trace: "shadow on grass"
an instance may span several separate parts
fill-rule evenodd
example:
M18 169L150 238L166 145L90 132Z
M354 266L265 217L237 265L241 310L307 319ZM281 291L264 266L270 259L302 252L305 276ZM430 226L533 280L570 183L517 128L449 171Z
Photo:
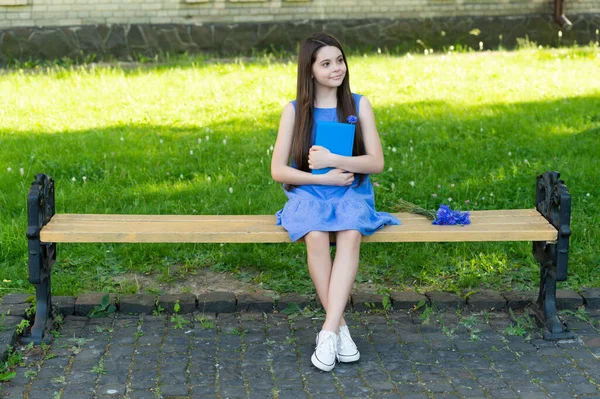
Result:
M286 203L284 194L270 176L270 147L275 141L279 110L256 120L252 118L234 118L206 127L186 126L122 125L78 131L33 133L0 132L3 149L0 162L16 170L1 174L0 215L3 242L1 270L10 279L26 281L25 198L34 173L45 172L56 179L57 213L266 214L272 214ZM379 184L376 193L377 207L387 211L399 196L433 209L451 199L458 208L469 209L534 208L536 175L547 170L559 170L574 197L569 284L575 287L600 285L598 216L600 209L596 200L600 194L597 167L597 145L600 132L600 95L539 102L482 105L468 108L443 102L398 103L375 108L388 170L371 178ZM163 265L186 261L199 267L211 266L221 271L252 271L254 280L281 291L308 291L303 245L227 245L225 250L217 245L105 245L62 245L57 269L58 292L67 293L90 285L99 290L110 280L101 269L149 271L159 259L167 259ZM505 289L536 286L538 272L528 243L432 244L372 244L363 246L360 278L375 284L432 286L455 290L492 287ZM23 166L25 176L18 175L18 168Z

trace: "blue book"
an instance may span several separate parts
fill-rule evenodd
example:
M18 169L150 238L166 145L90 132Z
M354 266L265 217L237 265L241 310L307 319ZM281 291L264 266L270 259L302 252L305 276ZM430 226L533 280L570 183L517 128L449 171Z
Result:
M315 144L326 148L332 153L344 156L352 156L352 152L355 132L355 125L353 124L333 122L317 122ZM324 174L334 168L325 168L321 169L313 169L312 174Z

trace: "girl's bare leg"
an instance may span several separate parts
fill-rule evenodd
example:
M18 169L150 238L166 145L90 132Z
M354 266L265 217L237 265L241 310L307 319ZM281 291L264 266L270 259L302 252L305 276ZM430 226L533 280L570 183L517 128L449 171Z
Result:
M318 294L320 300L326 312L328 312L330 279L332 270L332 262L330 252L330 241L328 232L316 231L311 231L305 237L305 241L307 249L307 255L309 272ZM340 325L345 325L345 321L342 316ZM337 333L337 330L331 330Z
M344 230L336 233L336 253L329 280L328 299L328 303L325 323L323 325L323 330L338 332L339 326L345 324L343 321L343 313L358 270L361 235L357 230Z

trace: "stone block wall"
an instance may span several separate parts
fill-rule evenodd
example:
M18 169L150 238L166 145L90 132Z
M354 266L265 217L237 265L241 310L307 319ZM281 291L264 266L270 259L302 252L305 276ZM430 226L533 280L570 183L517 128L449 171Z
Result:
M525 38L542 45L561 45L597 43L600 39L600 0L566 0L566 15L573 23L572 29L564 32L553 22L554 0L0 0L0 65L67 58L74 61L129 60L143 60L157 55L201 52L227 56L249 54L255 50L295 51L298 42L312 32L327 31L339 38L346 47L368 51L379 48L394 52L423 51L425 47L438 50L457 45L475 49L515 48L518 38Z
M373 19L415 19L468 16L515 16L540 14L551 15L554 9L554 0L0 0L0 28L70 26L113 24L202 24L225 23L303 21ZM566 15L600 14L600 0L566 0Z

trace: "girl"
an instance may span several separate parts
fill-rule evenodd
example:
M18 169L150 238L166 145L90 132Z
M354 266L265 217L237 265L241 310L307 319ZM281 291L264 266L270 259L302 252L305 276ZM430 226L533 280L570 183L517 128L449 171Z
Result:
M366 97L351 93L346 58L340 43L332 36L323 33L314 35L303 41L299 52L296 100L287 104L284 108L272 157L271 172L274 180L283 184L289 201L276 215L278 225L282 225L288 232L292 241L304 238L306 245L309 271L318 295L326 313L326 320L317 336L316 349L310 360L316 367L325 371L332 370L337 359L341 362L358 361L360 354L350 335L343 314L358 268L360 243L362 235L370 235L386 224L400 224L391 214L375 211L374 196L369 174L382 172L384 165L384 159L371 105ZM346 121L350 115L358 116L355 131L353 156L347 157L333 154L326 148L314 145L316 124L321 121L333 122ZM332 263L329 232L336 232L336 253ZM325 174L312 174L310 169L320 169L328 167L334 168Z

